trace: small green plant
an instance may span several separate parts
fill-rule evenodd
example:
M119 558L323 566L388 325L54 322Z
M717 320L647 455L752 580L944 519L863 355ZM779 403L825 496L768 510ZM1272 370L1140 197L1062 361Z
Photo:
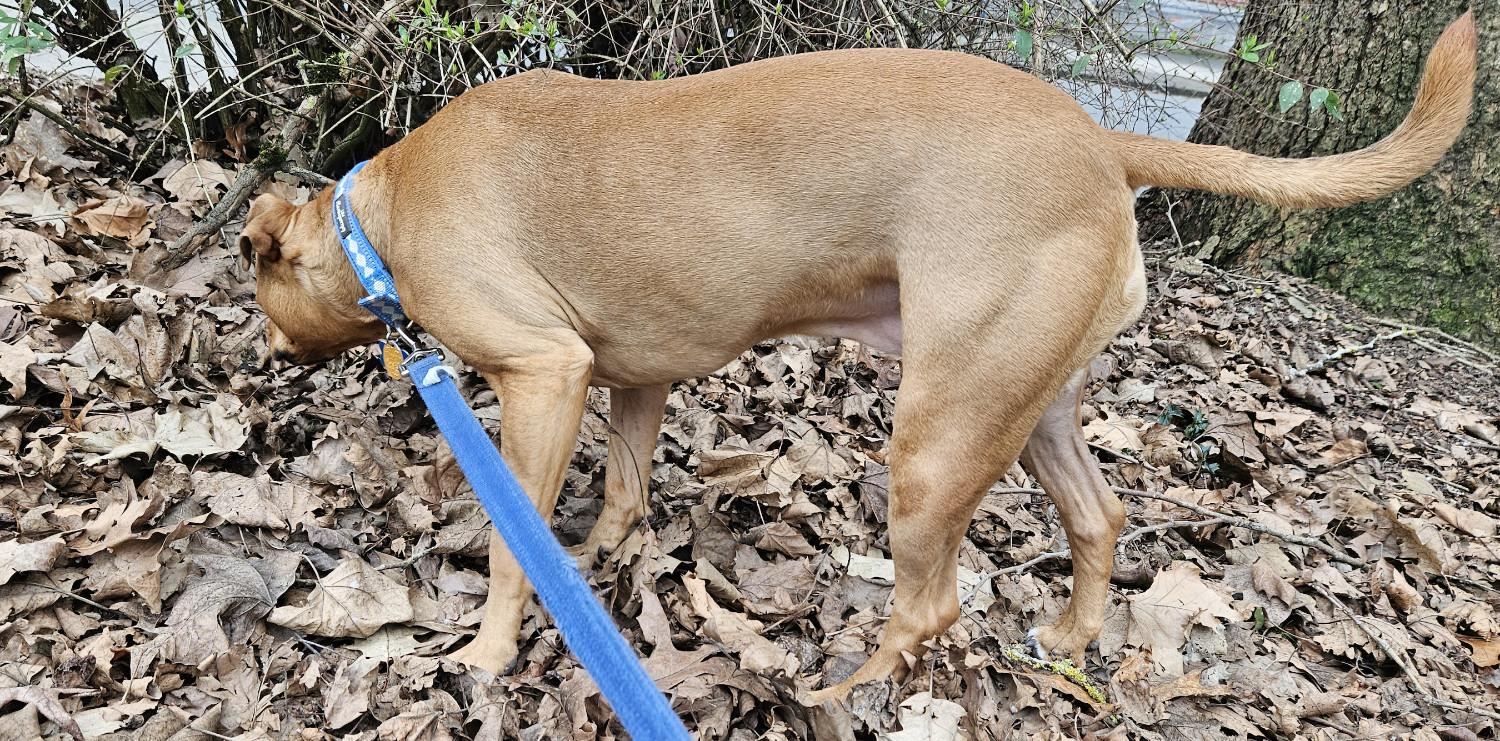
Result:
M1268 68L1274 67L1274 50L1269 42L1260 43L1255 34L1247 34L1241 42L1240 46L1233 51L1234 55L1245 61L1262 64Z
M26 55L48 50L56 46L55 38L42 24L11 15L0 9L0 67L4 68L8 74L18 74L22 60Z
M1343 120L1343 115L1339 108L1339 99L1336 92L1322 87L1317 87L1307 96L1312 113L1321 109L1326 110L1329 115L1337 120ZM1284 84L1281 88L1278 95L1278 105L1280 112L1285 113L1298 103L1302 99L1304 92L1304 87L1301 82L1293 80Z
M1009 20L1018 27L1013 33L1012 44L1013 49L1022 61L1026 61L1033 51L1034 41L1031 29L1035 24L1035 14L1038 6L1024 0L1020 8L1011 7L1007 12Z
M1212 443L1201 439L1209 427L1209 422L1201 409L1186 410L1174 404L1167 404L1158 416L1158 424L1174 426L1180 429L1184 439L1194 445L1197 454L1195 458L1199 463L1199 468L1202 472L1213 475L1219 471L1219 464L1206 461L1213 450Z
M1202 410L1196 409L1189 411L1175 404L1168 404L1158 416L1158 422L1163 425L1170 425L1179 427L1182 431L1184 438L1190 441L1196 440L1207 429L1208 423Z

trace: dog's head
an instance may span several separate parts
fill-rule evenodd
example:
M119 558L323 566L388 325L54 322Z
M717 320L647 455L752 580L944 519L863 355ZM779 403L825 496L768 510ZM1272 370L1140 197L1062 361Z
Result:
M365 294L337 240L330 214L332 188L301 207L268 193L255 199L239 241L241 264L248 269L254 263L257 281L257 300L270 319L266 338L273 358L306 364L329 358L349 348L375 341L384 335L384 325L356 303Z

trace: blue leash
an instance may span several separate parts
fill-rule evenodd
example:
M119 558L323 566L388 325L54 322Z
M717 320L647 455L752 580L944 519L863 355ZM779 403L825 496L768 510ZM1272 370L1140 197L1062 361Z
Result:
M564 637L566 643L592 677L634 741L689 741L690 736L579 572L573 559L563 549L522 489L458 391L454 372L433 350L424 350L405 332L410 323L403 312L390 275L360 227L349 200L355 174L367 163L361 162L342 178L336 187L333 212L341 244L370 296L358 302L386 323L411 352L405 353L399 368L412 379L476 495ZM388 371L393 364L391 354L397 343L389 340L383 346Z

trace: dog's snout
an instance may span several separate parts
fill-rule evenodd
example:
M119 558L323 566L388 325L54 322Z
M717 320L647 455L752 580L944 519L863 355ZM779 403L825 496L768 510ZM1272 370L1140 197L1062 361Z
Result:
M293 352L285 349L276 349L272 356L274 360L282 362L296 363L296 357Z

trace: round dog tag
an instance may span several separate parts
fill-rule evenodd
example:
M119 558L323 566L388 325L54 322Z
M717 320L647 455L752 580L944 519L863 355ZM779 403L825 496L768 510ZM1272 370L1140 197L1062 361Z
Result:
M401 352L394 342L382 342L382 358L384 367L390 377L400 380L401 375L401 364L403 360Z

